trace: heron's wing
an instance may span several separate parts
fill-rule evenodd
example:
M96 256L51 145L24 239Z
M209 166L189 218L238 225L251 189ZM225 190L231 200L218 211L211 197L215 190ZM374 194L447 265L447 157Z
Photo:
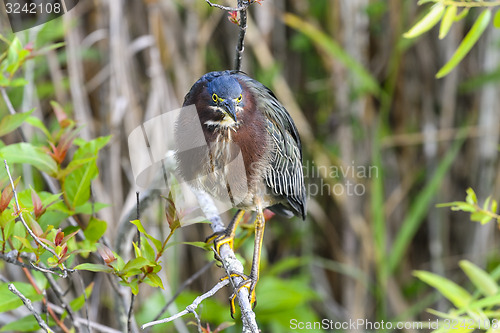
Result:
M276 194L281 195L286 198L290 207L294 214L305 218L306 191L305 190L302 163L302 155L300 138L296 127L291 117L286 109L277 99L271 90L266 87L259 82L241 74L239 74L252 90L257 102L257 107L266 117L267 121L266 128L271 138L273 150L271 157L271 162L265 176L267 184ZM279 210L284 210L281 206Z

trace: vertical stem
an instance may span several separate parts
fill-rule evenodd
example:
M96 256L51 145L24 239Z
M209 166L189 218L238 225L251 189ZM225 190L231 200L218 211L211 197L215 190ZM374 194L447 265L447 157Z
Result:
M238 42L236 50L235 69L239 71L241 68L242 56L244 49L244 40L246 31L247 23L247 16L248 0L238 0L238 8L244 8L239 11L240 15L240 21L239 28L240 26Z

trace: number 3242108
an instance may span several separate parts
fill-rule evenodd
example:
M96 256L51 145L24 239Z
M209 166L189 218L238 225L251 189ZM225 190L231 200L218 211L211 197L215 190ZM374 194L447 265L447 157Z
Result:
M27 3L23 4L19 3L5 3L6 9L7 14L39 14L46 13L50 14L55 12L56 14L61 13L62 8L60 3L42 3L38 4L34 3Z

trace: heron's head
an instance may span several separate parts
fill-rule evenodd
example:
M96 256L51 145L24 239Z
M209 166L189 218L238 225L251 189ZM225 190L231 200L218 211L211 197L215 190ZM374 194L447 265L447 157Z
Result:
M219 121L219 126L226 126L230 127L236 124L238 121L237 115L243 110L244 104L242 87L235 77L228 75L224 75L215 78L207 84L207 90L209 94L210 104L214 110L220 112L223 116Z

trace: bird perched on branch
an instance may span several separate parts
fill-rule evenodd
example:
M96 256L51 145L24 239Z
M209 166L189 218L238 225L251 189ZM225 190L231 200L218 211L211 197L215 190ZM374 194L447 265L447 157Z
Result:
M227 243L232 247L236 229L246 210L255 211L255 241L253 261L250 275L244 279L243 285L249 287L251 304L255 301L255 286L259 278L259 266L265 223L263 210L267 208L276 213L287 217L298 216L305 220L306 210L306 197L302 166L302 155L300 138L292 118L270 89L239 71L208 72L195 83L185 97L183 107L192 105L196 106L196 113L181 112L177 121L175 135L179 147L194 140L195 132L201 128L203 145L197 143L193 149L180 149L176 154L179 165L179 170L183 176L191 185L208 193L220 201L226 201L238 210L225 232L212 238L217 252L222 244ZM234 312L234 296L231 311Z

